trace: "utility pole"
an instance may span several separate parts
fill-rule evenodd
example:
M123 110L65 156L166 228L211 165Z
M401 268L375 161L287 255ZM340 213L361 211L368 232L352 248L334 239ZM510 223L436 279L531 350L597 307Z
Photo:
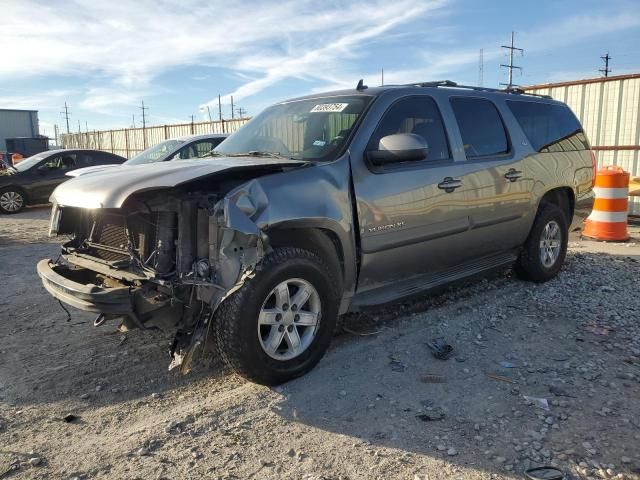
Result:
M222 133L225 133L224 123L223 121L221 103L221 97L219 93L218 97L219 111L219 120L221 124Z
M143 148L145 149L147 148L146 133L146 110L148 110L148 107L145 107L143 99L141 103L142 118L143 138Z
M245 118L246 112L246 110L242 107L237 107L237 109L238 117L241 119Z
M230 98L231 108L231 117L233 120L235 116L234 113L234 106L233 97L231 94Z
M516 66L513 63L514 51L519 51L523 56L524 50L520 48L516 48L514 45L515 32L513 30L511 33L511 41L510 46L501 45L501 47L509 50L509 65L501 64L501 67L508 68L508 84L500 83L500 85L505 85L509 90L515 86L513 82L513 70L516 69L522 71L522 67Z
M483 53L483 49L480 49L479 54L479 60L478 81L478 86L483 86L483 78L484 66Z
M54 124L54 128L55 144L57 146L59 145L58 140L59 133L59 129L57 124Z
M384 69L382 66L381 71L381 86L384 86Z
M193 113L190 117L191 119L191 123L190 128L191 134L194 134L194 117Z
M599 69L600 72L603 73L605 78L609 76L607 75L613 70L609 69L609 61L612 60L608 52L605 55L600 57L604 62L604 69Z
M135 128L135 114L132 114L132 128Z
M68 135L70 133L69 120L69 115L67 103L65 101L64 108L64 112L59 112L62 114L66 121L67 133Z

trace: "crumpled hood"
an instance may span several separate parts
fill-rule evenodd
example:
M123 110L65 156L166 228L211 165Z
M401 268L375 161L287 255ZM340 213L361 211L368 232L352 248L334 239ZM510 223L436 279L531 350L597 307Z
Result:
M276 158L234 157L222 157L209 160L178 160L170 162L153 163L121 168L111 168L94 172L89 175L82 175L69 180L58 186L51 196L50 201L61 206L71 206L85 208L120 208L130 195L143 191L175 187L193 180L216 175L235 170L248 170L274 166L293 167L302 165L306 162Z

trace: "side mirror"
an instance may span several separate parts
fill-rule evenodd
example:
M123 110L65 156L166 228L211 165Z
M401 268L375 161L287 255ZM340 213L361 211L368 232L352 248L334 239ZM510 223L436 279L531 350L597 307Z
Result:
M383 165L392 163L396 163L425 160L428 154L428 145L426 141L422 136L411 133L401 133L386 136L379 140L378 150L367 151L367 157L370 162L375 165Z

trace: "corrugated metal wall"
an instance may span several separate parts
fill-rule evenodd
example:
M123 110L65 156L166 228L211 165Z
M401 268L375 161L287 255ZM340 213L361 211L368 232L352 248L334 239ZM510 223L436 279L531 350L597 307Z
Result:
M219 121L157 126L142 128L136 128L67 134L61 135L61 143L64 148L86 148L107 151L127 158L131 158L147 148L168 139L183 136L213 133L233 133L250 119L240 119Z
M0 107L0 151L6 151L6 145L5 141L7 138L28 137L37 137L39 133L38 116L38 111L2 109Z
M608 165L619 165L634 176L640 176L640 73L603 78L591 79L527 87L526 90L532 93L549 95L568 104L580 120L597 156L599 166ZM630 214L640 215L640 197L630 197Z

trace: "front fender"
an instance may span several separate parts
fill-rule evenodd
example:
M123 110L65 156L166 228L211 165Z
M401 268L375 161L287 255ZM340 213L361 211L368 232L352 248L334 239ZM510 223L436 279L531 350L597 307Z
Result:
M351 298L355 289L357 270L353 207L350 189L350 167L347 155L334 162L323 164L310 164L305 167L258 178L243 184L228 193L225 199L247 216L257 227L263 233L273 229L321 229L331 232L338 241L344 258L343 276L344 284L343 300ZM248 229L249 225L237 225L241 228ZM226 207L226 213L230 214L230 209Z

